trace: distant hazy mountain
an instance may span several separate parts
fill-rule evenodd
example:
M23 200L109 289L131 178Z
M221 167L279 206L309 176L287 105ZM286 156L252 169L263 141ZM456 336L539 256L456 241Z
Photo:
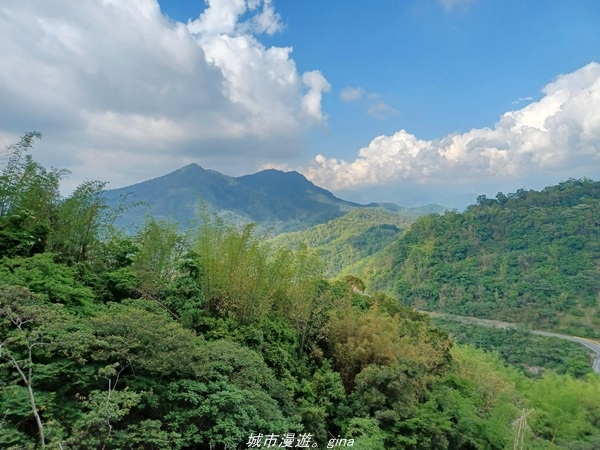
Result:
M330 192L315 185L297 172L284 172L271 169L239 177L231 177L215 171L205 169L196 164L191 164L169 174L134 185L105 192L107 202L112 206L117 205L123 195L128 195L128 201L141 202L145 205L128 210L119 220L118 225L132 230L140 226L148 213L158 219L169 219L184 225L196 217L202 201L210 208L229 220L239 223L254 222L277 233L300 230L335 219L355 209L380 206L395 211L405 209L393 204L378 204L362 205L339 199ZM438 211L444 211L443 207L435 206Z

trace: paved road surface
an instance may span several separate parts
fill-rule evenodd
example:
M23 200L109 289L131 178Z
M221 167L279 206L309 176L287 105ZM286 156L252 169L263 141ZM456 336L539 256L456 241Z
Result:
M593 363L593 369L595 372L600 374L600 342L581 337L565 335L556 333L534 330L528 330L533 334L552 337L576 342L590 349L596 353ZM483 326L503 328L514 327L520 325L496 320L484 319L474 317L462 316L444 313L423 311L419 309L419 312L426 314L432 317L438 317L445 318L465 323L474 324Z

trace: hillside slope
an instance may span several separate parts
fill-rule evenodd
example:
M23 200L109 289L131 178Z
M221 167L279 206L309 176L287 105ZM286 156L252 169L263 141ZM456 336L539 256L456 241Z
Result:
M302 231L280 234L271 240L274 246L296 248L304 245L317 251L325 265L326 276L333 277L339 274L345 268L391 244L398 236L405 227L409 225L412 221L395 213L382 209L368 209L356 210L325 224L321 224Z
M352 447L356 449L505 449L516 443L525 449L600 449L600 377L589 373L585 354L559 359L567 376L548 371L538 379L528 379L516 369L506 366L494 355L456 344L445 331L433 326L429 318L381 294L370 296L355 292L356 280L325 281L311 252L275 250L249 229L240 230L208 213L200 234L181 235L170 225L150 220L134 237L111 233L111 215L103 203L101 182L84 182L67 199L59 195L60 171L49 171L29 158L11 158L16 162L0 170L0 303L0 448L33 448L209 450L227 448L268 447L285 435L285 446L298 435L296 447L315 448ZM599 224L597 214L580 232ZM521 436L514 430L528 418Z
M353 210L382 208L412 219L433 211L443 211L447 209L438 205L428 205L416 208L405 208L392 203L363 205L340 199L330 192L315 185L298 172L293 171L287 172L271 169L264 170L254 174L237 177L231 177L213 170L207 170L196 164L191 164L169 174L126 187L105 191L104 196L109 207L118 207L124 197L126 202L138 204L132 208L125 208L116 225L132 232L142 226L147 215L151 215L156 219L165 219L175 222L184 227L191 221L198 218L198 214L203 204L230 223L239 224L255 223L273 234L303 230L338 218Z
M144 203L126 212L117 224L131 230L142 225L145 215L150 214L159 219L169 219L184 225L196 217L202 201L211 209L233 222L242 223L255 222L265 228L271 228L276 232L300 230L341 216L349 211L364 206L338 199L330 192L316 186L297 172L283 172L275 170L268 170L236 178L203 168L196 164L191 164L169 174L127 187L107 191L105 195L109 206L117 205L123 195L128 195L128 200Z
M448 209L438 205L428 205L411 208L402 207L389 203L371 203L365 208L356 209L343 216L301 231L280 234L269 240L274 246L296 248L303 246L316 250L325 264L325 274L330 277L336 277L342 275L353 275L370 282L373 273L390 259L389 248L410 225L420 217L430 214L440 214Z
M440 216L428 216L420 219L386 251L394 257L389 270L382 270L374 287L393 292L403 304L424 309L531 324L543 328L561 330L567 333L594 336L600 336L600 183L585 179L567 181L539 192L521 190L507 196L500 192L494 200L480 195L477 204L470 207L463 213L450 212Z

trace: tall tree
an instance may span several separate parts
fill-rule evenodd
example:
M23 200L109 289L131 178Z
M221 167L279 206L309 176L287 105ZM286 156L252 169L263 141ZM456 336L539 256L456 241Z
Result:
M106 183L98 181L86 181L79 185L72 194L60 203L51 243L51 249L60 254L62 258L68 262L78 263L94 258L93 251L101 239L106 226L105 213L108 208L102 196Z
M63 352L72 355L81 355L85 350L90 336L62 307L44 301L23 287L0 284L0 363L6 365L15 373L26 389L30 406L30 411L35 420L38 440L41 447L46 445L45 430L43 420L36 402L36 383L35 370L37 357L46 359L57 352Z
M27 256L44 250L60 196L59 191L60 180L69 172L65 170L53 169L48 170L35 161L27 152L33 148L34 141L42 137L41 133L33 131L24 135L18 143L8 146L0 159L0 256L4 255L9 256L18 255Z

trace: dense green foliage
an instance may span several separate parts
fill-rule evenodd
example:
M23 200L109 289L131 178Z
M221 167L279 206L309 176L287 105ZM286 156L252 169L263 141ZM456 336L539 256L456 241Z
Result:
M461 315L492 318L531 324L538 328L561 330L569 334L598 336L600 323L600 198L600 183L585 179L567 181L539 192L520 190L508 196L499 193L495 200L479 196L477 205L470 206L464 213L449 212L441 216L432 215L420 219L388 250L394 255L391 270L373 284L391 290L406 305L412 305L421 309L443 311Z
M541 376L546 368L562 374L567 373L577 377L593 372L590 363L590 351L578 343L563 340L553 337L536 335L525 329L517 328L503 328L487 327L441 318L433 318L432 323L448 332L458 343L471 345L489 351L497 352L502 359L509 364L522 368L525 374L533 376Z
M378 252L396 240L403 229L407 227L419 216L405 211L392 212L382 208L369 208L352 211L341 217L325 224L321 224L303 231L281 234L271 239L272 244L279 247L299 248L305 246L318 251L320 257L325 263L325 274L331 277L343 274L345 269Z
M111 227L114 212L103 204L102 183L85 183L67 198L59 198L56 188L58 173L51 175L29 159L14 159L15 152L27 149L30 141L8 149L14 163L2 166L0 228L3 234L0 263L0 447L14 449L51 448L74 449L185 449L218 450L246 448L251 436L277 434L281 443L292 434L325 449L333 436L351 440L354 448L366 450L401 449L502 449L522 440L528 448L560 448L595 449L600 446L600 378L593 374L577 378L547 372L540 380L530 380L495 357L470 347L455 346L447 333L432 325L428 318L381 294L367 296L357 292L361 281L353 276L339 282L324 281L319 262L311 251L278 249L265 243L251 225L238 229L203 211L199 227L180 233L176 224L149 219L136 236L123 236ZM39 214L20 215L33 206L29 193L50 176ZM513 427L517 420L528 426Z

